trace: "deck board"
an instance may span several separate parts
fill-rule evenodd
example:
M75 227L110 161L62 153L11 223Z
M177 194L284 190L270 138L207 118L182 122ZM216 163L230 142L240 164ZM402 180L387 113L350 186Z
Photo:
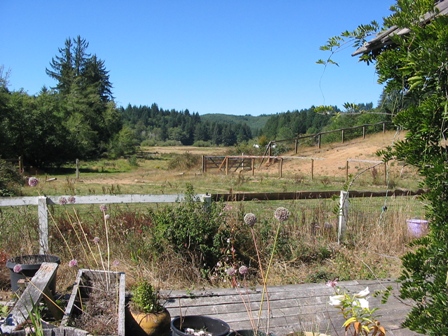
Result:
M342 327L343 319L338 310L328 304L328 297L334 294L333 289L321 284L303 284L268 287L271 315L268 320L268 307L265 299L260 320L261 330L265 330L266 326L269 320L269 331L278 336L286 335L290 332L297 331L318 331L332 335L345 335ZM216 288L188 291L174 291L162 293L168 296L168 302L164 305L170 312L172 317L182 315L206 315L226 321L230 326L234 330L251 328L251 322L242 298L247 302L247 306L252 310L253 321L257 321L262 293L262 287L250 290L227 288ZM358 292L368 286L372 294L377 290L385 289L388 285L393 287L393 293L389 298L387 304L381 304L380 298L370 297L369 302L372 307L378 307L379 319L387 331L387 335L394 336L410 336L419 334L401 327L401 324L404 320L411 307L411 303L398 298L399 284L391 280L362 280L340 282L339 286L353 293Z

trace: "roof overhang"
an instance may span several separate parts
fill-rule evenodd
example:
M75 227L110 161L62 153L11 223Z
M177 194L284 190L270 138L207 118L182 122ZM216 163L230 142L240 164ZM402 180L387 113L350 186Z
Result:
M366 54L370 52L392 44L391 36L397 36L406 35L411 30L408 28L400 28L396 26L392 26L392 27L380 33L374 38L371 41L364 43L364 45L356 50L351 56L356 56L362 54ZM435 7L437 10L432 11L425 14L421 21L423 25L429 22L435 17L442 15L448 15L448 0L443 0L438 3Z

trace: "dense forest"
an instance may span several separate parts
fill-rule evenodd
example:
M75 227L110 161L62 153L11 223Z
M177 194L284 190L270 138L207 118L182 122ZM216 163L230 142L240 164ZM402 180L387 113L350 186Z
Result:
M375 111L372 103L357 105L355 109L357 113L353 113L353 105L348 111L340 111L337 106L328 107L326 111L313 106L308 109L296 110L261 116L200 115L187 109L180 111L162 108L157 105L116 107L108 71L103 60L87 52L89 44L79 36L72 39L68 38L63 47L58 49L58 53L50 62L46 74L57 81L55 87L49 88L43 87L37 95L29 95L24 90L12 91L8 90L8 74L0 65L0 158L15 158L22 155L27 165L40 166L56 166L79 159L88 160L106 156L112 158L133 155L141 146L164 145L230 146L245 143L287 139L291 139L300 134L313 134L324 130L351 126L380 120L384 115L361 112Z

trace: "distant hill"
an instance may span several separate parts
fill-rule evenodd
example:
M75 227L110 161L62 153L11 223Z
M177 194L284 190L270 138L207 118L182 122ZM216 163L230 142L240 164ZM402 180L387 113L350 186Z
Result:
M220 123L237 124L243 123L247 124L253 133L258 130L262 130L267 121L272 115L265 115L255 116L247 115L241 116L237 115L217 114L205 114L200 116L201 120L204 121Z

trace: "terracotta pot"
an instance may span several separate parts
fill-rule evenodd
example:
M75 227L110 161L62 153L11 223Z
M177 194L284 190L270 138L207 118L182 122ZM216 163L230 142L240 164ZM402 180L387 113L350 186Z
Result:
M161 335L161 336L170 335L171 331L170 329L171 317L169 312L166 309L161 312L155 313L139 313L131 312L132 316L141 329L145 332L145 334L150 336Z

